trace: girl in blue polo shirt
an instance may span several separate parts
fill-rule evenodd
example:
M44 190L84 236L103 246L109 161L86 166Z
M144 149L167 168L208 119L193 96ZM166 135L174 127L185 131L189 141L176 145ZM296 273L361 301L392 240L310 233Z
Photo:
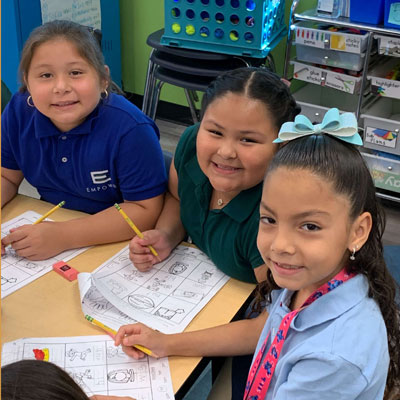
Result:
M242 68L222 74L209 86L202 100L202 116L201 123L188 128L183 134L178 144L169 174L169 189L163 209L154 230L144 232L145 239L133 239L130 246L130 256L136 268L145 271L158 261L148 250L147 244L153 245L161 259L165 259L176 245L188 234L195 245L207 254L221 271L232 277L242 281L255 282L265 279L266 268L256 246L256 239L258 227L258 210L262 189L262 182L267 166L277 149L277 145L273 143L283 122L292 121L299 109L286 84L273 72L260 68Z
M384 227L384 215L376 197L374 184L369 171L360 153L352 143L361 144L354 115L349 113L340 116L338 109L331 109L323 124L314 126L303 116L298 116L294 123L284 123L279 135L281 141L288 141L278 152L270 164L265 178L260 209L257 245L268 268L266 281L259 286L258 304L268 304L261 316L201 331L167 335L152 330L142 324L122 326L116 337L116 345L123 343L125 352L136 358L144 357L143 353L130 346L137 344L144 345L160 357L171 355L214 356L254 353L244 396L248 400L319 399L374 400L394 398L395 389L400 383L400 343L399 312L395 303L395 284L385 265L381 240Z
M10 243L18 255L34 260L46 259L64 250L102 243L125 240L132 237L132 231L113 206L114 203L123 203L122 207L138 226L144 230L153 227L162 208L164 192L166 188L166 175L162 152L159 143L159 132L154 122L121 95L113 92L114 86L96 39L87 28L70 21L53 21L38 27L32 32L23 49L19 69L22 85L19 93L15 94L2 115L1 183L2 187L2 206L14 197L23 178L36 187L43 200L56 204L64 200L66 208L82 211L93 215L65 222L44 223L32 226L25 225L14 230L2 240L2 250Z

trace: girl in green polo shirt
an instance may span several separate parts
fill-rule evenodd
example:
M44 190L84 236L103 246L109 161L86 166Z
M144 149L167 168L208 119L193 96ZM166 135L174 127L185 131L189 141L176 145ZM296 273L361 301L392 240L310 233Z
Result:
M266 274L266 268L256 245L259 217L259 206L262 190L262 181L268 165L278 147L271 142L277 137L280 126L287 121L292 121L299 111L287 85L275 74L264 68L242 68L230 71L218 77L209 87L203 98L201 122L186 129L178 144L169 174L169 187L163 209L158 219L155 229L144 232L144 239L135 236L130 245L130 257L137 270L146 271L159 261L146 247L151 244L157 251L161 260L167 258L173 249L188 235L196 246L208 255L218 268L231 277L248 282L264 281Z

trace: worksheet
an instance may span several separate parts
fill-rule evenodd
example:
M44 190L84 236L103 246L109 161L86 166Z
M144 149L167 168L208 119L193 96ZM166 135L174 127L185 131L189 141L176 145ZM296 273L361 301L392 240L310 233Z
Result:
M155 359L147 356L140 360L135 360L125 354L120 347L116 347L110 337L105 335L98 336L63 337L47 338L26 338L3 344L2 353L2 366L14 362L25 359L35 359L52 362L68 372L88 396L98 395L129 396L137 400L172 400L174 397L169 367L168 358Z
M175 333L182 332L195 316L223 286L230 278L220 271L205 254L196 248L180 245L171 254L166 260L154 265L150 271L141 272L135 268L129 259L128 246L122 250L91 273L82 273L78 275L78 279L83 313L96 319L114 330L118 330L120 326L139 321L153 328L165 333Z
M40 277L48 272L52 270L52 265L59 261L67 261L75 257L86 250L88 248L75 249L69 250L49 259L41 261L30 261L22 257L18 256L12 248L8 245L5 255L1 255L1 299ZM1 225L1 238L9 234L10 229L18 227L27 224L32 224L42 216L34 211L28 211ZM49 218L45 221L51 221Z

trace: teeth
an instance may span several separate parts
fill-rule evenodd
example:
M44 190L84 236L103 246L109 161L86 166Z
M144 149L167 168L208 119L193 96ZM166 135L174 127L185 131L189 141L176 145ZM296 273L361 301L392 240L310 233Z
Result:
M234 170L237 168L222 165L218 164L217 163L217 167L221 169L228 170Z
M301 267L290 265L284 265L277 263L276 264L280 267L286 269L297 269Z

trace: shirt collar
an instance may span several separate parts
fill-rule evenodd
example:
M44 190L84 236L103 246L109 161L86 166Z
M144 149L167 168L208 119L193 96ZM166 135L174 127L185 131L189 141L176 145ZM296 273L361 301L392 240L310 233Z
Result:
M369 285L366 277L362 274L358 274L338 287L319 298L306 308L300 312L294 319L291 325L291 329L298 331L302 331L325 322L335 319L355 306L368 296ZM284 315L291 311L288 307L293 292L286 289L282 293L280 312Z
M240 223L248 219L256 207L260 204L262 191L262 181L259 184L249 189L242 191L236 196L223 208L215 211L224 213L237 222ZM197 154L186 163L185 168L189 176L196 187L195 193L208 193L207 202L204 202L199 200L202 207L208 209L212 191L212 187L207 177L200 168L197 158Z
M102 100L91 113L87 117L84 122L79 125L71 130L67 132L62 132L53 124L49 118L36 109L34 111L35 137L39 139L42 138L54 136L58 136L63 133L66 134L72 134L76 135L89 134L92 130L94 121L98 118L100 108L102 104Z

